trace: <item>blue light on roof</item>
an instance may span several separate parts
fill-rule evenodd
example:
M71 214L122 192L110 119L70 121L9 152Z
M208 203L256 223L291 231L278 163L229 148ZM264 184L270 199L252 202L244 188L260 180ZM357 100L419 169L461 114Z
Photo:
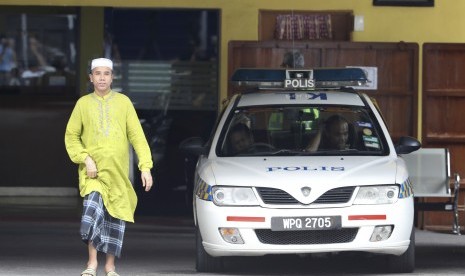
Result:
M242 68L244 69L239 69L235 71L231 79L233 81L240 81L261 82L283 82L286 78L286 70L282 69L258 69Z
M340 68L338 69L320 69L314 70L314 77L316 81L355 81L366 82L367 80L366 76L363 70L359 68Z
M316 69L293 69L288 71L293 72L306 72L313 71L313 79L316 83L316 87L327 87L350 86L359 86L367 83L368 81L364 71L360 68L320 68ZM283 83L289 75L296 75L294 74L288 74L287 69L269 69L244 68L236 70L231 79L234 82L259 85L259 83ZM305 76L310 74L301 74Z

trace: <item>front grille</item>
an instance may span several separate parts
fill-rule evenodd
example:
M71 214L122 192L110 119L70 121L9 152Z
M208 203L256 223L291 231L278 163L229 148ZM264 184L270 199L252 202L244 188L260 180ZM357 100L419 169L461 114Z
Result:
M321 196L315 201L312 203L317 204L331 204L342 203L346 203L350 200L355 189L355 187L339 187L341 188L336 188L328 191Z
M355 238L358 232L358 228L341 228L343 229L329 230L315 230L293 231L272 231L269 229L256 229L255 232L260 242L264 244L287 245L319 244L326 244L345 243L352 242Z
M269 204L299 204L299 202L293 197L286 192L282 190L278 189L270 188L259 187L261 188L256 188L259 193L264 203Z
M260 196L265 204L280 204L284 205L297 204L301 204L296 199L286 192L279 189L262 187L258 187L257 190ZM314 204L336 204L347 203L351 198L355 187L340 187L328 191L321 196L312 203Z

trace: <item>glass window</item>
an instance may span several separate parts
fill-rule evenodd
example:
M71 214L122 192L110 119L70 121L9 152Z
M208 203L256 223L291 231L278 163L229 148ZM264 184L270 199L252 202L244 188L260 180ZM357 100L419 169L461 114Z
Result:
M366 108L339 106L323 107L319 106L301 107L256 107L242 108L235 110L222 140L219 144L219 156L251 155L304 155L308 154L323 155L375 155L386 154L387 147L383 135L371 114Z
M191 110L212 111L216 112L218 100L218 50L219 14L218 10L170 9L139 9L105 8L105 27L104 56L112 59L115 63L113 89L127 94L133 101L137 110L141 112L176 110Z
M39 7L32 12L21 12L16 9L0 12L2 20L0 31L1 42L0 47L0 87L4 93L24 93L43 94L58 93L63 94L76 93L76 71L77 55L76 44L78 31L77 26L77 12L73 8L57 11L50 11Z

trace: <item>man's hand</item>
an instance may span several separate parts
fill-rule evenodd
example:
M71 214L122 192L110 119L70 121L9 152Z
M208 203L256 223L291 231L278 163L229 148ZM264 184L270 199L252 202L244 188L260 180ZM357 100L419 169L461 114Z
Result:
M316 152L321 142L321 139L324 126L323 124L320 124L320 127L317 133L313 138L304 151L311 152Z
M145 172L144 170L141 174L142 184L145 189L146 192L150 191L151 188L153 184L153 179L151 174L150 171Z
M93 159L89 156L87 156L85 160L85 163L87 172L87 176L90 178L96 178L97 176L97 168L95 163Z

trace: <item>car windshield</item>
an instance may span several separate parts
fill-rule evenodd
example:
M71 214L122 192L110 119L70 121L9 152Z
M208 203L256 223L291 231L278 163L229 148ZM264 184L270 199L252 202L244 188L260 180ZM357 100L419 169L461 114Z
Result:
M363 107L341 106L299 106L265 107L255 106L253 107L242 107L235 110L225 126L225 130L218 144L217 152L219 156L279 156L318 155L336 156L345 155L386 155L386 141L373 114Z

